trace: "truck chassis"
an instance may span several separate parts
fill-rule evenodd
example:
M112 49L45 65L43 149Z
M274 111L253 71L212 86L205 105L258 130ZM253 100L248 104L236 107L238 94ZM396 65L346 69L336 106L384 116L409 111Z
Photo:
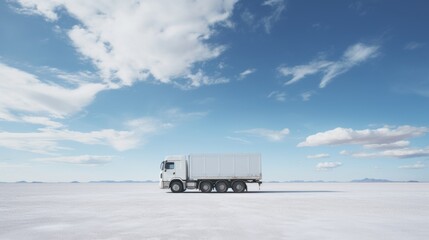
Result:
M247 183L258 183L260 187L262 183L261 181L250 179L242 180L244 179L208 179L193 181L183 181L179 179L175 179L170 182L169 186L170 190L174 193L184 192L187 189L198 189L204 193L209 193L215 190L219 193L223 193L227 192L230 187L235 193L241 193L247 191Z

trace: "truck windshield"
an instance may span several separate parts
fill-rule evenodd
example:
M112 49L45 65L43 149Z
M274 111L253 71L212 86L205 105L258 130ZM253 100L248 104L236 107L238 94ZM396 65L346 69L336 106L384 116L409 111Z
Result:
M161 162L160 169L163 170L164 170L164 162L165 161Z

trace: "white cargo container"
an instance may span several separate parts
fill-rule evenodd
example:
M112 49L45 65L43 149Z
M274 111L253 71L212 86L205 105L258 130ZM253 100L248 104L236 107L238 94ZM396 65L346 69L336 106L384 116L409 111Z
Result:
M262 175L261 170L261 154L192 154L190 155L181 155L167 156L161 164L160 187L164 189L170 188L172 192L182 192L188 189L198 189L204 192L211 192L214 188L218 192L226 192L231 187L234 192L242 192L247 190L247 183L256 183L261 184Z

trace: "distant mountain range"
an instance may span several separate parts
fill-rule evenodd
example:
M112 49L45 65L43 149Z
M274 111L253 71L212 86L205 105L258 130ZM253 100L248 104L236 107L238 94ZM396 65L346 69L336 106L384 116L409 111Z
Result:
M352 180L351 182L367 183L373 183L388 182L395 182L390 180L385 179L381 179L367 178L363 178L365 179Z

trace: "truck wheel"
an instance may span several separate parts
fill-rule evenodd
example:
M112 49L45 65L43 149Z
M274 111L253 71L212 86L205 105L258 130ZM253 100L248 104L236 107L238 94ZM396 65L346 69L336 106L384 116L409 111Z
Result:
M245 191L246 187L247 189L246 183L245 183L242 181L237 181L233 183L232 187L233 191L237 193L241 193Z
M212 187L213 188L211 183L207 181L202 182L200 184L200 188L201 192L208 193L212 191Z
M182 183L178 181L173 181L175 182L172 182L170 187L172 192L174 193L183 192L183 185Z
M216 183L215 187L217 192L222 193L223 193L228 191L228 184L224 181L220 181Z

